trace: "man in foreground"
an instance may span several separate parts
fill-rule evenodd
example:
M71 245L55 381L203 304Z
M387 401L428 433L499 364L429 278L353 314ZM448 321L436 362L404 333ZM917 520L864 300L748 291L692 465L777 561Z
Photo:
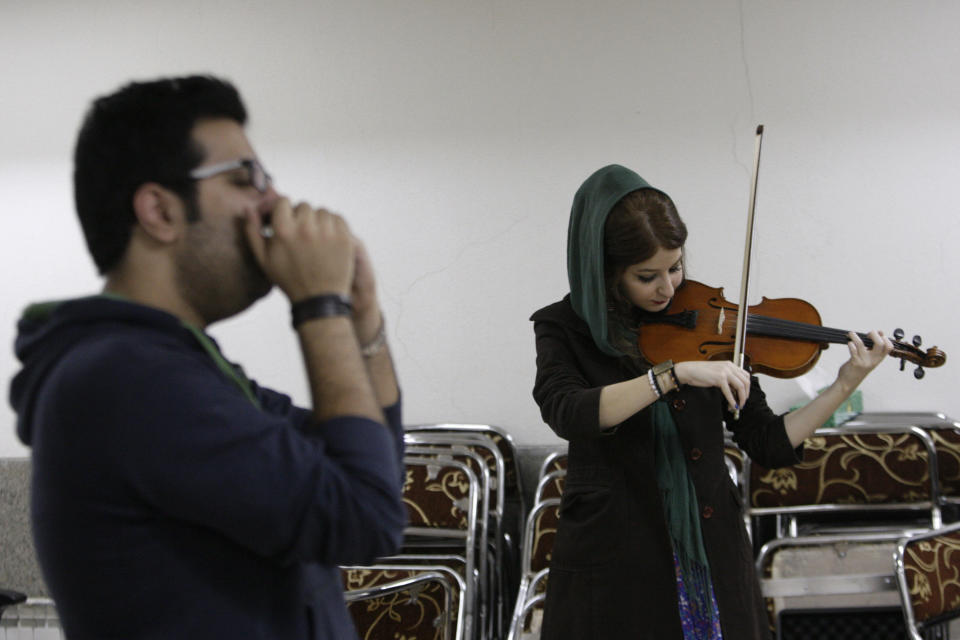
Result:
M15 349L24 366L10 386L21 440L33 449L32 520L39 561L68 638L348 638L357 636L344 605L338 565L369 562L398 549L406 516L401 496L403 466L400 400L368 255L340 216L279 196L245 136L246 110L233 86L216 78L195 76L131 84L94 102L77 139L74 175L76 206L89 250L106 283L101 295L31 306L21 320ZM225 358L205 330L211 323L237 315L275 286L289 298L312 395L312 409L295 408L288 397L258 385Z

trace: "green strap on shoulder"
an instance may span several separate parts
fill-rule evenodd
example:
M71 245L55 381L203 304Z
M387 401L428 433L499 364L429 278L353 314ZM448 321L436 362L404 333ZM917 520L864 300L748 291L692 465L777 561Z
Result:
M227 361L213 342L203 331L185 322L181 322L183 326L190 331L214 362L221 372L234 382L252 404L258 409L262 408L259 401L253 392L252 383L240 369Z

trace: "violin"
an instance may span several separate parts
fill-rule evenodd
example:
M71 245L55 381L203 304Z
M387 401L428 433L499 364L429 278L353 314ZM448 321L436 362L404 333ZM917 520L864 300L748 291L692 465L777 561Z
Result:
M677 290L668 310L656 319L644 321L638 334L638 348L648 362L699 360L730 360L734 353L735 336L740 306L723 298L723 288L713 288L693 280L686 280ZM751 338L745 342L745 362L752 371L780 378L792 378L804 374L815 365L822 351L832 343L843 344L849 342L848 331L822 326L819 312L810 303L798 298L769 299L763 296L761 303L747 307L746 332ZM907 361L918 365L913 374L918 380L924 376L924 368L943 366L947 354L935 347L921 351L922 338L914 335L911 345L902 341L905 332L898 328L894 333L892 357L900 359L902 371ZM873 342L866 334L857 333L866 346L871 347Z
M739 367L780 378L791 378L804 374L814 366L823 350L831 343L846 344L849 340L847 331L822 327L819 313L811 304L798 298L763 299L759 305L747 306L747 301L760 157L764 127L760 124L756 131L754 167L751 184L739 305L724 300L721 288L713 288L689 279L678 287L666 313L654 320L644 322L638 336L638 350L648 362L732 359ZM910 345L902 342L904 331L895 329L891 357L900 358L902 371L907 360L918 365L913 375L920 380L925 374L924 367L940 367L946 362L946 354L935 347L924 352L920 350L921 338L915 335ZM863 333L857 333L869 349L874 341ZM747 314L738 313L746 306Z

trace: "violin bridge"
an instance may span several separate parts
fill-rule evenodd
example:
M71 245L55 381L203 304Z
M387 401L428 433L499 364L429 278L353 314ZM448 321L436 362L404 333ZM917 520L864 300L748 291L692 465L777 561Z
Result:
M718 336L723 334L723 329L725 318L725 311L723 307L720 307L719 316L718 314L717 332Z

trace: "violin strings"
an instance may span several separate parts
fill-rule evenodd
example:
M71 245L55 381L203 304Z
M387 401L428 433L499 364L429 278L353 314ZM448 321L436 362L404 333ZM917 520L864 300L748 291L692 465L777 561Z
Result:
M748 334L760 335L790 339L806 340L814 342L828 342L838 344L845 344L849 342L848 331L795 321L749 314L747 329ZM895 353L910 353L921 356L923 352L914 346L891 338ZM723 323L723 333L735 331L738 313L725 309L728 313ZM872 348L873 341L866 333L856 332L866 347Z
M843 344L849 341L847 331L795 321L750 314L748 315L747 332L753 334L831 343ZM724 329L729 330L736 325L736 314L733 314L733 318L724 321ZM857 333L867 347L871 347L874 342L865 334Z

